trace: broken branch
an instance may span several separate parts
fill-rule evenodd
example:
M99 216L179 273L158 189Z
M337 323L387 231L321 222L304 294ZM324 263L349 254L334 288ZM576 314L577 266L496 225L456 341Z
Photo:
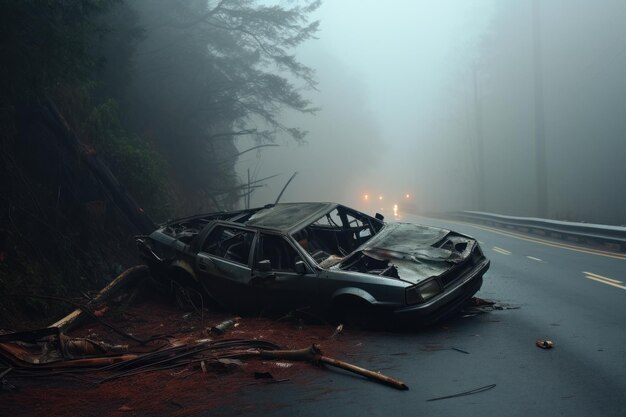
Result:
M126 270L119 275L97 294L98 295L86 304L85 308L89 309L88 313L99 304L104 302L116 294L117 292L135 282L140 277L148 274L148 267L144 265L137 265ZM57 327L62 333L67 333L84 319L83 311L85 311L83 307L79 306L73 312L49 326L50 327ZM62 301L68 301L64 299Z
M408 390L408 386L400 381L377 372L372 371L346 362L329 357L323 355L320 349L316 345L312 345L307 348L296 350L289 350L259 351L260 357L268 359L277 359L297 361L304 361L316 364L325 364L340 368L365 377L391 386L400 390Z
M80 309L92 318L109 328L121 336L127 338L136 342L143 345L149 342L157 339L162 336L153 337L146 339L141 339L134 336L123 331L112 325L106 321L97 316L87 307L74 302L68 299L60 297L37 295L34 294L29 297L37 298L60 301L62 301L72 305L77 308Z

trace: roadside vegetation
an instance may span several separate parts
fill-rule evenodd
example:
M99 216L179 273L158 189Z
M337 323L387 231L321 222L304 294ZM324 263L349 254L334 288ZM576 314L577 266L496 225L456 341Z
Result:
M137 232L82 161L82 156L64 147L62 135L46 118L41 104L52 103L85 147L81 152L98 155L142 208L156 221L198 212L233 208L251 189L237 178L234 168L239 151L235 145L238 138L252 138L256 146L272 143L280 134L302 143L307 132L281 123L278 116L285 108L312 114L316 108L302 96L303 89L316 87L313 71L294 59L294 49L314 36L318 26L309 16L319 5L318 1L293 2L274 6L252 0L188 1L145 0L21 1L0 0L0 86L1 184L0 213L0 329L26 318L58 314L59 306L29 296L33 294L53 294L69 298L100 285L136 259L132 236Z

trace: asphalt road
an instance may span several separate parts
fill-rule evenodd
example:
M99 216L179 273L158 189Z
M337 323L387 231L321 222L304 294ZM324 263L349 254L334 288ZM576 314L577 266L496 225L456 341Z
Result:
M626 416L626 256L596 251L489 227L419 218L406 218L402 220L444 227L474 236L492 262L478 296L519 308L489 312L469 317L457 317L428 329L404 333L370 333L346 335L355 339L355 356L341 358L400 379L410 387L410 391L397 391L345 373L326 370L312 370L312 374L288 382L252 388L244 392L235 405L210 414L288 416L490 416ZM493 389L472 395L436 401L427 400L487 386L497 384ZM554 342L554 349L544 350L535 346L536 339L548 339Z

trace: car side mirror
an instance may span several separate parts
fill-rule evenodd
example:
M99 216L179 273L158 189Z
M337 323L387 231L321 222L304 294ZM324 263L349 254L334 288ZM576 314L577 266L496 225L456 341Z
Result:
M304 261L300 260L295 262L295 270L298 274L302 275L306 274L307 270Z
M272 270L272 266L270 260L269 260L265 259L267 260L262 260L257 263L257 268L259 272L271 272Z
M375 218L381 221L385 220L384 219L384 216L382 214L378 213L376 213L375 216Z

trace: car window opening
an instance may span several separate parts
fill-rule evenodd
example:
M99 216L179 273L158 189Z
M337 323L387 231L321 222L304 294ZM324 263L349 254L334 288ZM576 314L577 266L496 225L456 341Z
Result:
M370 239L382 228L382 223L356 212L347 209L340 205L324 215L306 227L293 234L294 238L303 249L307 251L319 266L323 268L329 268L342 262L344 258Z
M209 254L242 264L248 264L248 258L250 253L252 240L255 234L251 231L243 230L222 226L217 226L211 232L204 244L203 251Z
M273 270L287 272L296 272L295 263L301 258L296 251L283 237L265 234L260 234L260 241L255 254L255 265L258 265L260 261L269 260Z

